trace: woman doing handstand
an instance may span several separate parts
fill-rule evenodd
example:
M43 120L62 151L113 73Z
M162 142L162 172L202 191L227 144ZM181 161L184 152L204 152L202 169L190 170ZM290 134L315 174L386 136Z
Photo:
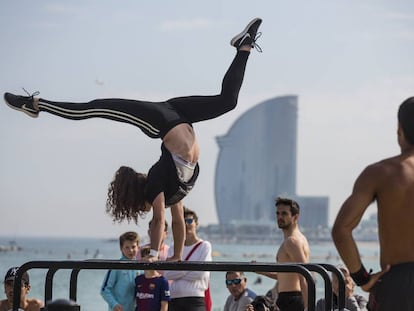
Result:
M193 187L199 174L199 148L193 128L192 123L215 118L235 108L242 83L246 64L251 50L254 46L260 51L255 41L259 36L258 29L262 21L260 18L254 18L244 30L233 38L230 43L237 49L236 55L223 79L221 94L213 96L193 96L173 98L163 102L153 102L122 99L98 99L85 103L56 102L32 96L20 96L9 93L4 94L5 101L12 108L24 112L32 117L37 117L40 112L47 112L67 119L80 120L91 118L105 118L138 126L149 138L162 138L161 157L150 169L147 174L137 173L131 168L123 166L119 168L109 186L106 210L116 221L128 220L138 222L138 217L153 209L153 217L151 231L151 252L148 261L157 260L165 222L165 207L170 207L172 216L172 227L174 243L174 254L169 260L181 260L185 236L185 226L183 218L183 206L181 201Z

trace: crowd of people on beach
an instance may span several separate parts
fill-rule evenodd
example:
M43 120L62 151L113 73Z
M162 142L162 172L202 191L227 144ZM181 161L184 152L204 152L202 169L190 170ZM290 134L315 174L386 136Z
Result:
M212 311L213 298L210 293L210 272L206 271L109 270L108 270L102 283L100 294L108 306L108 311L165 311L169 310L192 311ZM224 282L229 294L222 306L222 311L293 310L304 310L306 306L306 288L302 276L290 273L256 273L275 279L275 284L268 292L257 294L249 288L246 274L242 271L227 271L224 278ZM310 251L306 239L298 228L298 219L300 212L298 203L292 199L278 197L275 203L277 224L284 234L284 240L277 253L277 262L292 262L309 262ZM182 261L188 261L207 262L212 261L212 246L210 242L201 239L197 234L199 220L196 212L185 207L183 217L186 225L184 249ZM127 231L119 236L120 260L145 261L151 249L151 244L140 244L140 237L136 231ZM347 310L354 311L366 310L367 299L354 293L355 284L350 276L349 272L345 267L341 267L346 286L346 299L345 306ZM27 297L30 287L28 272L24 272L22 279L22 287L20 308L26 311L40 311L44 306L43 300ZM0 300L0 311L9 311L13 305L13 291L14 279L19 267L12 267L7 272L4 279L5 292L8 299ZM165 221L161 245L159 251L159 261L167 260L172 253L173 247L165 243L168 236L169 224ZM333 297L333 306L338 308L338 280L334 275L332 279ZM322 299L317 302L316 311L325 311L325 301ZM152 221L148 222L148 236L151 236Z
M26 96L4 93L4 99L9 106L34 118L45 112L67 119L80 120L91 118L103 118L136 126L150 138L162 139L161 156L146 174L137 172L130 167L122 166L117 170L109 187L106 211L116 221L137 221L140 217L152 211L152 221L149 229L150 245L141 249L140 260L151 263L159 260L178 261L211 261L211 244L198 238L196 231L198 220L195 212L184 208L183 200L195 185L200 169L198 161L200 150L192 124L218 117L236 108L240 89L242 84L248 59L252 49L261 50L256 41L260 36L259 28L262 22L261 18L253 18L242 32L231 38L230 45L236 48L236 54L223 79L220 93L213 96L189 96L172 98L162 102L154 102L116 98L98 99L85 103L59 102L37 97L38 93ZM336 218L332 231L333 241L345 266L343 272L347 286L346 306L348 310L369 310L373 311L396 310L403 311L414 310L414 225L414 97L410 97L401 104L398 111L397 139L402 153L367 166L356 179L351 195L344 202ZM209 294L209 272L205 271L108 271L102 286L102 296L112 311L147 310L204 311L212 305ZM252 296L245 286L246 279L242 272L228 271L225 282L231 294L224 307L224 311L259 310L303 311L309 309L307 283L304 277L298 273L276 272L259 272L276 281L277 298L269 299L268 295ZM310 259L310 249L306 236L299 230L298 221L300 211L299 204L294 199L278 197L275 203L277 225L282 229L284 238L276 254L276 263L308 263ZM373 202L377 203L381 271L374 273L365 268L352 232L360 222L368 206ZM138 235L127 233L120 238L121 259L135 260L140 249ZM28 311L41 309L42 302L24 297L30 288L28 278L22 282L22 297L21 308ZM165 235L165 211L168 207L171 213L173 244L167 251L163 243ZM369 301L354 294L354 283L369 294ZM7 273L4 284L7 297L9 297L12 278ZM0 303L0 311L10 310L9 298ZM318 310L323 310L323 301L317 304ZM334 277L331 283L336 284Z

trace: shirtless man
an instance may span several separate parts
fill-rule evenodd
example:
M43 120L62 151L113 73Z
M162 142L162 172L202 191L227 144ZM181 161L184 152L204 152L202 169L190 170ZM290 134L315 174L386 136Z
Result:
M276 212L278 227L283 230L284 239L276 255L276 261L280 263L309 263L310 251L308 242L306 238L299 229L298 224L299 212L300 212L298 203L292 199L278 197L275 204L276 208ZM302 275L295 273L261 272L261 274L277 280L278 296L276 303L281 311L303 311L307 306L308 297L307 290L307 283L305 279Z
M397 137L401 151L399 155L377 162L366 167L355 181L352 193L343 204L338 214L332 230L332 236L337 249L343 261L350 271L355 283L364 290L370 292L369 305L370 310L380 311L387 310L414 310L414 283L410 280L414 280L414 96L404 101L399 107ZM358 225L367 207L376 200L378 211L378 230L380 246L380 261L381 271L373 274L368 273L362 263L358 248L352 234L353 229Z
M30 289L29 276L27 272L25 272L22 277L22 282L20 299L20 304L19 308L25 311L39 311L45 305L41 300L33 298L28 298L26 297ZM4 284L5 292L7 299L1 300L0 303L0 311L7 311L12 310L13 306L13 301L14 281L18 268L19 267L11 267L7 272L4 279Z

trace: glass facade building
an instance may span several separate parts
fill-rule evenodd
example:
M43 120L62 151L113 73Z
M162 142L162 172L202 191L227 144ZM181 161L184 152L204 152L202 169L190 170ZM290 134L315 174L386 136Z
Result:
M253 107L236 120L226 135L217 137L219 152L215 175L215 198L219 225L223 224L274 223L275 219L274 199L278 196L284 196L297 199L302 208L300 222L302 226L327 226L328 218L328 197L301 197L296 194L296 181L298 101L297 96L282 96L267 100Z

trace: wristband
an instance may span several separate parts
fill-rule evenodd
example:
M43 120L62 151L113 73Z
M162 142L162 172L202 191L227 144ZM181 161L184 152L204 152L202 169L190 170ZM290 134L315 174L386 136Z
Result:
M356 284L356 285L361 286L367 284L369 281L371 276L369 272L367 271L363 265L361 265L361 267L358 271L354 273L350 273L350 275Z
M149 256L158 258L158 251L154 250L155 249L150 249Z

